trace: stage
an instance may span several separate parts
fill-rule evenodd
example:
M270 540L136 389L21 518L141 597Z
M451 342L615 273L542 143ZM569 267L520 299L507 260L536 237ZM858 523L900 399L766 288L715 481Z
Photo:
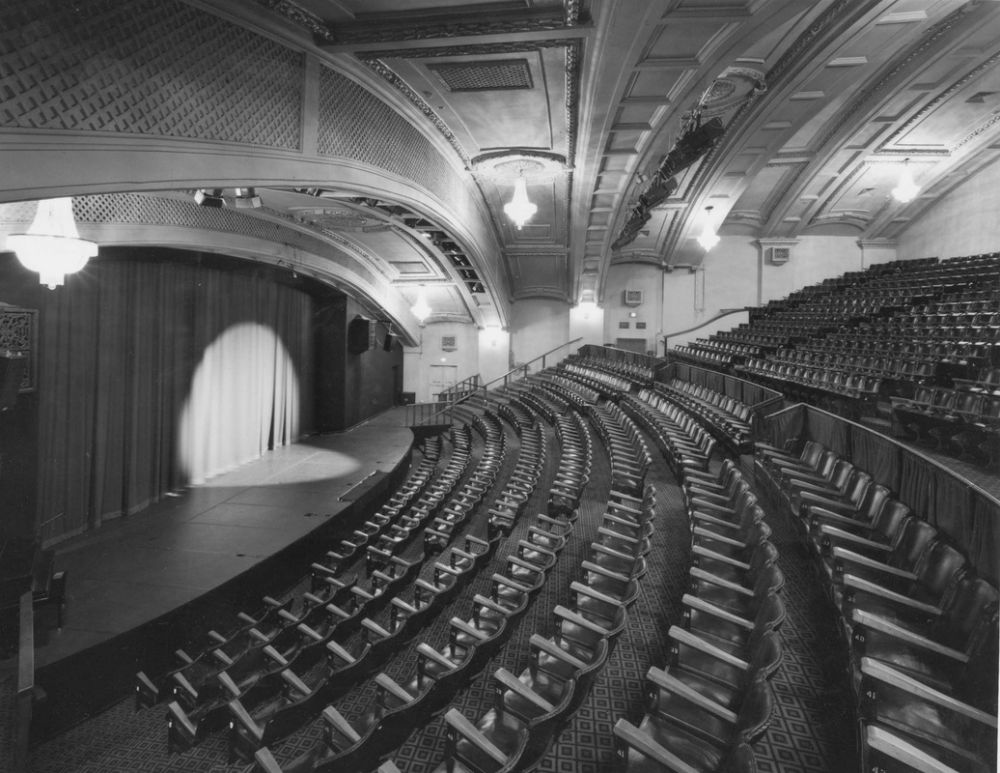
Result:
M137 514L107 522L101 529L57 546L55 570L68 572L68 598L62 630L48 630L43 614L36 640L36 683L45 693L36 708L32 734L37 740L53 734L104 708L130 689L136 670L155 672L169 667L175 650L192 630L226 624L239 609L258 609L261 596L294 582L314 558L325 550L331 535L381 501L406 474L413 434L403 423L404 408L394 408L342 433L314 436L268 453L261 458L162 501Z

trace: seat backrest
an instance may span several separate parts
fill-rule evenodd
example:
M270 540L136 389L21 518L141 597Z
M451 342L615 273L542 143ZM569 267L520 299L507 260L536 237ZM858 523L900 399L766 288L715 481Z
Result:
M924 552L917 564L914 571L918 578L917 582L925 592L929 592L932 598L941 599L949 585L959 572L967 571L969 567L964 553L955 547L939 539L935 539Z
M889 496L884 501L872 519L871 524L874 534L879 535L891 542L898 534L905 520L912 516L912 510L904 503Z
M749 667L746 672L745 683L758 678L770 678L780 666L783 658L783 650L780 636L774 629L768 629L757 637L751 650L749 661Z
M935 639L941 643L953 648L964 651L970 646L972 635L983 618L988 618L995 614L1000 603L1000 591L984 579L969 572L961 575L949 587L941 603L945 613L935 622L932 631Z
M752 743L756 740L765 732L771 721L774 710L774 699L769 682L765 680L759 680L752 683L748 689L737 718L735 743Z
M914 517L907 520L902 526L894 541L887 561L891 566L909 571L913 570L922 554L927 548L932 540L937 537L937 529L919 518Z

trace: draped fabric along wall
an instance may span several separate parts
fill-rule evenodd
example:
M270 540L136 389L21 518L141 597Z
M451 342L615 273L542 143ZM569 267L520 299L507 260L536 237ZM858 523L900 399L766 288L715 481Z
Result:
M173 262L139 259L98 261L45 298L40 344L39 515L41 539L51 541L96 527L106 518L136 512L169 492L255 458L268 449L293 441L311 426L312 298L255 274Z
M798 404L764 418L757 439L783 448L790 440L797 449L807 440L816 440L871 474L875 480L886 486L919 517L926 519L963 550L978 573L992 582L997 582L999 569L996 558L1000 553L1000 501L934 461L871 429L805 404Z

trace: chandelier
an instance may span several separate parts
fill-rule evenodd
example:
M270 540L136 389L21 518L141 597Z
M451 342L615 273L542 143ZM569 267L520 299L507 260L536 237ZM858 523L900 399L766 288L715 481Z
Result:
M523 226L537 211L537 206L528 199L526 184L524 177L518 177L515 182L515 188L512 200L504 205L504 212L514 223L519 231Z
M81 239L73 217L71 197L39 200L35 216L26 234L12 234L7 237L7 246L16 252L18 258L24 267L39 274L40 282L52 289L63 284L66 275L82 270L90 258L97 255L98 247L95 242Z
M410 309L413 314L422 326L427 318L431 315L432 311L425 298L421 295L415 304Z

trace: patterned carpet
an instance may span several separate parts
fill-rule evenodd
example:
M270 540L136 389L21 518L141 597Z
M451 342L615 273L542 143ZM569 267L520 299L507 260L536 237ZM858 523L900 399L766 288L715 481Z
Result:
M762 773L793 771L824 773L856 769L852 715L840 653L833 651L832 614L822 599L810 566L782 514L768 513L787 580L785 591L789 617L782 631L785 648L784 664L772 681L778 707L770 730L754 748ZM629 612L629 624L589 695L538 767L548 773L586 773L619 769L611 729L619 716L637 720L643 712L645 671L667 661L667 629L680 618L680 601L689 564L687 521L678 487L663 460L655 460L646 481L657 487L656 527L641 595ZM32 768L36 773L202 771L234 773L243 766L226 764L226 739L219 733L188 752L170 757L166 753L163 706L134 713L131 700L127 700L34 750ZM517 674L526 666L531 633L549 634L554 627L553 607L570 601L569 584L579 576L579 566L594 539L609 489L609 465L594 433L595 456L590 485L582 501L577 526L548 581L500 653L450 703L473 722L486 712L494 699L489 676L501 665ZM468 618L472 594L488 592L489 578L531 526L534 513L542 512L559 451L551 428L547 428L548 463L524 517L500 545L495 557L457 600L386 662L382 670L400 682L413 673L415 648L422 640L437 648L444 643L450 617ZM403 745L388 754L404 773L429 773L443 760L445 741L444 722L439 715L415 730ZM286 764L321 735L316 722L272 749L279 761ZM368 705L374 690L370 683L355 687L334 705L350 720L356 720ZM518 446L514 433L505 426L509 443L505 469L515 463ZM485 514L480 512L466 528L481 531Z

